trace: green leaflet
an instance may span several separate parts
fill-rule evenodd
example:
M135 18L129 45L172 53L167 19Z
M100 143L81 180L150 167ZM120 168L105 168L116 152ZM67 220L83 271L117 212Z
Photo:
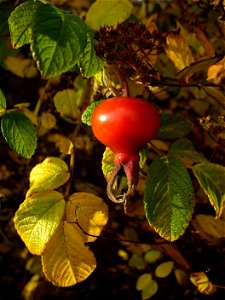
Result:
M18 154L26 158L30 158L34 153L37 146L37 141L36 132L35 128L33 124L26 116L19 112L15 111L11 111L4 114L1 121L1 127L2 133L5 139L11 148Z
M192 169L199 183L209 198L211 204L214 208L216 213L216 217L220 217L221 214L224 207L225 197L225 167L218 164L205 162L200 164L195 165Z
M189 174L183 164L182 161L173 156L169 157L161 155L154 160L150 166L148 172L145 185L144 207L147 219L152 227L159 233L159 235L169 241L177 240L185 231L191 219L193 211L194 193L191 179Z

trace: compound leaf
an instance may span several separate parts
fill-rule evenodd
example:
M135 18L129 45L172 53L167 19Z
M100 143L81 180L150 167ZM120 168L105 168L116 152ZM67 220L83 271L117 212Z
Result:
M46 245L60 223L65 209L65 202L62 194L55 191L48 190L43 192L37 193L25 199L25 200L20 206L15 215L14 221L15 223L15 227L22 240L23 240L29 250L32 254L39 255L43 252Z
M12 149L18 154L26 158L30 158L34 153L37 146L37 142L36 131L34 126L32 122L23 114L19 112L15 111L11 111L4 114L1 121L1 129L4 137L7 142Z
M152 163L149 168L145 184L144 207L146 215L150 225L159 233L159 235L169 241L177 240L184 232L188 225L191 219L193 211L194 193L190 176L183 164L182 161L174 157L158 156Z
M42 256L42 261L43 271L47 279L51 282L56 286L65 287L71 286L75 284L84 280L92 273L96 266L96 260L94 255L92 251L85 245L79 229L74 223L62 222L60 226L57 229L54 235L48 244Z

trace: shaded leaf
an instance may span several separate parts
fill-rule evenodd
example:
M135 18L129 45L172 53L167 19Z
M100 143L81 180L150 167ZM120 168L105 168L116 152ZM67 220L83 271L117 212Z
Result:
M140 276L139 277L136 284L136 289L139 291L143 290L146 286L146 285L149 286L152 280L152 275L148 273L145 273Z
M102 198L98 197L93 194L81 192L79 193L75 193L71 195L68 201L66 208L66 216L67 222L72 223L77 222L83 231L85 231L80 234L85 242L91 242L95 240L101 233L108 220L108 206L104 202Z
M33 78L37 77L39 73L38 72L37 68L33 59L25 58L18 56L12 57L14 56L7 56L4 60L4 67L11 72L19 77L24 78Z
M158 250L150 250L146 252L144 256L145 261L148 263L154 263L161 258L162 258L162 253Z
M182 116L165 113L161 113L160 116L160 129L157 135L158 140L159 139L173 139L180 138L187 134L191 131L192 127L192 122L188 120L185 120Z
M86 279L94 270L96 266L96 260L91 250L86 246L85 247L83 239L80 235L80 231L77 229L77 225L72 223L62 222L51 239L42 255L42 259L43 271L47 279L51 282L56 286L62 287L66 287L71 286Z
M211 57L210 55L209 57L205 57L198 60L199 61L194 62L182 69L181 70L177 75L176 78L181 81L188 77L192 76L194 74L203 70L204 69L206 69L213 64L214 64L220 60L221 58L222 57L215 56Z
M203 87L203 89L207 95L215 101L215 103L217 103L221 105L223 109L224 107L225 109L225 96L223 90L217 87Z
M36 255L40 255L44 250L46 245L55 231L59 224L64 214L65 204L64 198L62 194L55 191L50 190L34 194L30 197L26 198L24 202L20 206L15 215L14 221L16 229L21 238L24 242L31 253Z
M211 204L214 208L216 213L216 217L220 217L221 214L224 206L225 198L225 184L224 186L225 178L225 167L218 164L210 163L201 163L196 165L195 165L192 169L200 185L209 198Z
M152 163L149 168L145 184L144 207L147 219L150 224L159 234L159 235L167 240L172 241L176 240L183 234L191 219L193 211L194 197L192 182L189 174L181 161L172 156L168 157L160 155Z
M5 139L11 148L18 154L26 158L30 158L34 153L37 146L37 142L36 131L34 126L32 122L23 114L19 112L15 111L11 111L4 114L1 121L1 127L2 133Z
M31 195L33 193L42 191L50 189L55 189L66 183L67 181L70 177L70 173L67 165L62 159L55 157L47 157L44 161L38 164L31 170L30 175L30 188L27 192L27 196Z
M77 97L76 93L74 89L64 89L64 90L57 92L54 97L54 102L57 112L63 117L68 117L74 120L78 119L80 116L80 111L77 104Z
M87 27L81 19L77 16L68 14L52 5L45 5L39 7L35 16L32 28L32 37L31 44L34 58L37 62L38 67L45 77L52 77L70 70L79 60L86 46Z
M132 12L133 8L132 4L130 1L126 0L121 1L119 0L111 0L105 1L97 0L92 4L87 13L86 18L86 23L92 28L96 30L100 29L101 26L108 25L116 26L119 23L121 23L127 19Z
M129 261L128 265L131 267L134 267L139 270L144 270L146 266L146 263L144 259L142 259L144 258L136 254L133 254L130 260Z
M160 278L164 278L168 276L172 271L174 266L174 262L172 261L167 261L162 263L157 266L155 271L155 275Z
M179 140L172 144L171 149L170 147L169 154L170 154L174 155L180 158L186 158L192 162L205 162L208 160L204 157L203 157L200 153L196 151L193 145L190 140L185 139L181 139L183 140Z

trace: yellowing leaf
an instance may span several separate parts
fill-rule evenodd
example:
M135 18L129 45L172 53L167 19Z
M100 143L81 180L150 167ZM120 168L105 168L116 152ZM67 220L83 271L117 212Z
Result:
M167 42L166 53L177 69L179 71L181 70L190 64L194 62L194 58L192 53L185 39L181 34L169 33L167 36Z
M132 12L133 8L133 6L131 2L127 0L107 0L109 1L96 0L92 5L88 11L86 17L86 21L87 25L96 30L98 30L101 26L108 25L116 26L119 23L121 23L127 19Z
M54 97L54 102L57 112L63 117L67 117L73 120L75 120L79 118L81 114L79 108L78 109L77 97L76 92L73 90L75 89L65 89L65 90L57 92L55 96Z
M30 188L27 192L26 198L35 192L38 192L50 189L55 189L64 184L70 177L70 175L67 164L61 159L56 157L48 157L42 162L38 164L31 170L30 175Z
M96 260L93 253L88 247L84 245L84 242L76 225L73 223L62 222L60 226L57 229L54 235L48 244L42 256L43 271L47 279L51 282L56 286L65 287L71 286L75 284L84 280L92 273L96 266Z
M48 141L53 142L54 142L59 149L60 152L66 154L71 154L73 149L73 145L72 141L68 138L60 134L53 134L48 136Z
M158 283L154 280L152 280L149 286L147 284L145 287L142 291L142 300L150 299L158 290Z
M171 272L173 268L174 264L174 262L172 261L166 261L168 262L164 262L157 266L156 270L155 271L155 275L160 278L163 278L168 276Z
M214 82L216 84L220 84L225 77L225 57L217 63L209 67L207 74L208 75L207 80L210 81Z
M150 285L150 284L152 280L152 275L148 273L145 273L141 275L138 279L136 285L136 289L140 291L143 290L146 285Z
M16 229L21 238L24 242L31 253L36 255L40 255L43 251L46 245L60 223L65 209L65 203L64 198L62 194L55 191L48 190L43 192L37 193L26 199L20 206L15 215L14 221Z
M114 154L107 146L103 154L102 163L102 170L105 178L108 179L114 167Z
M51 129L55 127L56 123L56 119L54 115L48 112L43 112L40 118L40 119L42 126L48 129Z
M6 68L14 74L22 78L30 78L37 77L38 75L38 71L32 59L26 59L22 57L18 56L14 57L10 56L7 56L4 61L4 64Z
M66 217L67 221L72 223L77 222L83 231L82 235L85 242L91 242L97 239L95 236L99 236L103 228L106 224L108 220L108 207L101 198L96 196L92 194L80 192L81 193L75 193L71 195L67 203L66 210ZM87 235L94 235L94 237Z
M216 287L210 282L208 277L207 276L204 272L194 272L196 273L192 273L190 277L191 282L196 286L199 292L207 295L211 295L212 294L216 291Z

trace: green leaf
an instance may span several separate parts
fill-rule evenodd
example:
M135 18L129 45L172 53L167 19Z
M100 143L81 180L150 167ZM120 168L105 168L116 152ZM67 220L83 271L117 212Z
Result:
M133 254L130 260L129 261L128 265L131 267L134 267L138 269L138 270L142 270L145 269L146 265L146 263L142 257L137 255L138 254Z
M181 139L183 140L179 140L172 144L171 149L170 147L169 154L171 154L176 156L179 158L186 158L192 162L205 162L208 160L196 151L192 143L187 139Z
M55 191L48 190L43 192L37 193L26 199L20 206L15 215L14 221L16 229L21 238L24 242L31 253L36 255L40 255L44 250L46 245L57 228L60 223L62 218L64 214L65 206L65 201L62 194Z
M191 130L192 126L192 122L188 120L183 120L185 119L181 116L170 114L165 113L161 113L160 116L160 125L161 123L160 129L157 135L158 140L159 139L174 139L183 137L183 136L188 134Z
M1 127L2 133L5 139L11 148L18 154L26 158L30 158L34 153L37 146L37 142L36 131L34 126L32 122L23 114L19 112L15 111L11 111L4 114L1 121Z
M128 0L107 0L109 1L96 0L89 9L86 16L86 23L92 28L96 30L100 29L101 26L108 25L116 26L119 23L121 23L127 19L130 15L132 13L133 7L132 3Z
M193 211L194 193L191 179L189 174L183 164L182 161L173 156L167 157L162 155L157 157L152 163L149 168L145 184L144 207L147 219L149 223L159 234L162 237L169 241L177 240L185 231L191 219Z
M55 189L66 183L70 176L70 171L69 173L68 165L61 159L57 157L47 157L44 161L38 164L31 170L30 175L30 188L27 192L27 197L29 194L29 196L33 193L42 191L50 189Z
M44 6L40 1L27 1L16 7L14 11L11 14L8 21L12 44L14 48L18 48L26 44L30 43L31 39L31 27L36 13L39 7Z
M89 126L91 126L91 120L94 109L96 108L98 104L99 104L104 100L99 100L94 102L86 108L82 114L81 119L83 123Z
M145 254L144 258L147 263L154 263L162 257L162 253L158 250L149 250L151 251L147 251Z
M0 90L0 115L5 112L6 108L6 99L1 89Z
M200 185L209 198L211 204L214 208L216 213L216 217L220 217L221 214L224 206L225 200L225 167L221 165L213 163L202 163L194 166L192 169Z
M100 71L103 67L105 63L105 62L96 55L94 47L94 41L92 32L88 32L87 35L87 44L85 49L84 50L83 59L82 57L80 65L81 69L82 75L87 78L89 78L93 76Z
M168 262L164 262L157 266L156 270L155 271L155 275L160 278L164 278L168 276L172 271L174 264L174 262L172 261L166 261Z
M86 46L87 32L87 28L84 22L77 16L65 13L59 9L52 5L45 5L39 7L35 16L32 28L32 39L31 44L34 58L37 62L38 67L45 77L50 77L55 76L70 70L75 65L78 63Z
M2 5L0 0L0 21L1 19L0 24L0 36L8 36L9 32L8 23L8 18L10 13L10 9L7 5L3 4Z

